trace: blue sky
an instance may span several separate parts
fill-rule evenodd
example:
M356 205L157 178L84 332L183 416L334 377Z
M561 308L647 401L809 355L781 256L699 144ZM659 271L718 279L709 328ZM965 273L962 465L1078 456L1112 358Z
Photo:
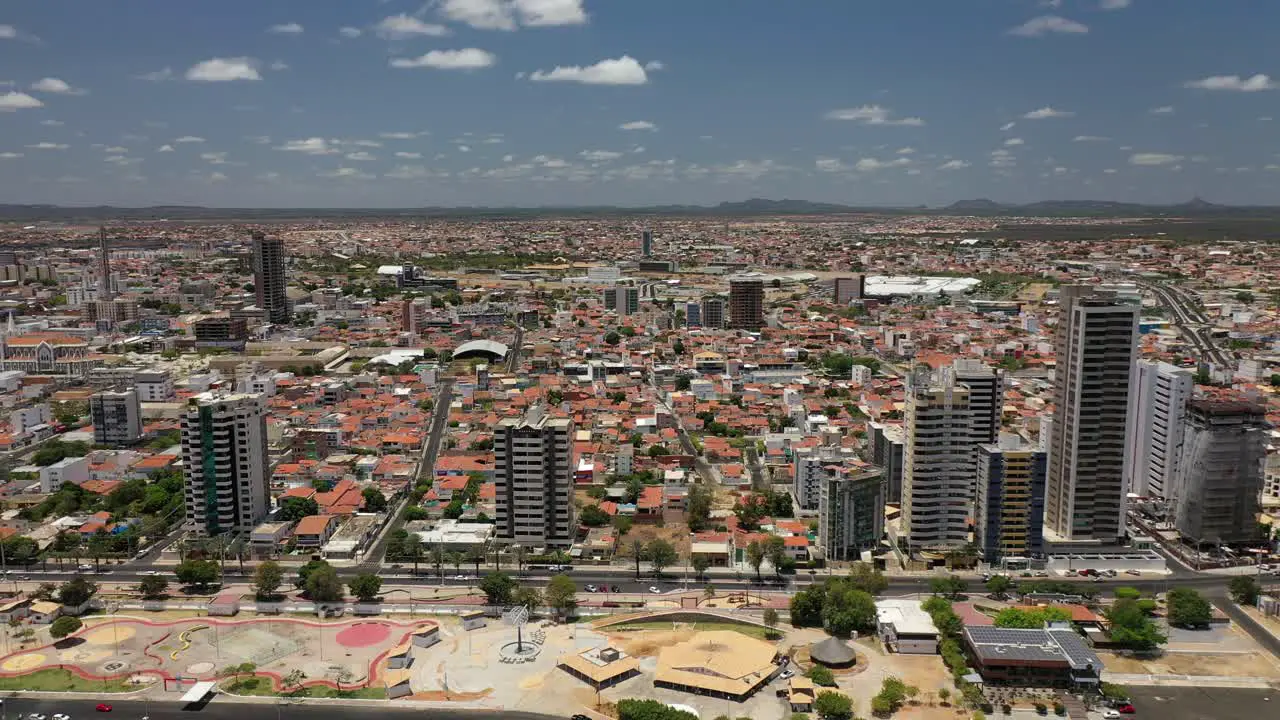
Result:
M336 207L708 203L752 197L797 198L858 204L942 204L976 196L1015 202L1086 198L1178 203L1196 195L1218 202L1280 204L1280 70L1273 44L1280 3L1235 0L375 0L42 0L0 7L0 201L75 204Z

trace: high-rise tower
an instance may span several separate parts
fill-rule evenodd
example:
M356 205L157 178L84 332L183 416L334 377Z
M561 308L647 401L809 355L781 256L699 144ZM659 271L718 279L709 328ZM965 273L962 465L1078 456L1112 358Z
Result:
M279 237L268 238L261 232L255 231L252 236L254 283L257 306L264 311L266 320L274 324L288 324L290 317L286 289L285 260L283 242Z
M99 267L98 272L99 300L112 300L115 295L112 286L110 263L110 253L109 244L105 227L99 227Z
M573 424L571 419L550 417L545 406L535 405L521 418L507 418L500 421L494 430L496 510L495 535L500 542L515 543L526 547L567 546L573 542Z
M1138 307L1119 302L1114 293L1085 286L1063 286L1060 293L1060 309L1055 339L1054 413L1052 422L1046 496L1045 525L1059 540L1115 543L1123 536L1126 423L1133 397L1130 386L1138 338Z
M763 326L763 302L764 288L762 279L734 278L729 281L729 309L728 328L733 329L742 329L758 332Z
M199 534L212 536L228 532L246 535L267 515L270 502L268 480L268 449L265 406L262 394L223 395L204 393L190 399L181 420L182 453L185 479L186 518L189 527Z

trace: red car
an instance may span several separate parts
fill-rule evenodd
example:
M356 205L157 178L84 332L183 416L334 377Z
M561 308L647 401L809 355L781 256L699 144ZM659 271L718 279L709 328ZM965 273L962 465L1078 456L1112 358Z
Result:
M1115 708L1122 714L1133 714L1137 711L1132 704L1125 704Z
M95 708L97 712L112 712L112 706L108 704L102 703L98 703Z

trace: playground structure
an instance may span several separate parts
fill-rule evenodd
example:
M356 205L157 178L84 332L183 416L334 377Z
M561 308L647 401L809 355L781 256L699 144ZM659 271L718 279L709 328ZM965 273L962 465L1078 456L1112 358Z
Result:
M398 622L383 620L358 620L343 622L319 622L295 618L229 620L206 618L162 622L130 617L107 617L58 642L14 652L0 658L0 676L19 676L44 669L63 668L89 680L125 680L140 685L162 680L167 690L172 682L179 690L184 682L212 681L232 675L224 669L235 667L237 676L266 678L275 690L281 690L285 676L298 669L306 675L299 688L319 685L349 689L377 687L383 680L388 652L424 629L436 627L434 621Z

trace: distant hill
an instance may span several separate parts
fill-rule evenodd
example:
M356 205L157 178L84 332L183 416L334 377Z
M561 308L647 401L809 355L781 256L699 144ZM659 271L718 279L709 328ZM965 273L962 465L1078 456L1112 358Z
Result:
M432 207L389 209L351 208L213 208L197 206L164 206L125 208L108 206L72 207L42 204L0 204L0 223L92 223L116 220L140 222L169 220L187 222L218 221L270 222L351 218L533 218L540 217L673 216L729 217L742 216L875 214L894 215L914 214L1025 217L1191 218L1280 219L1280 206L1226 206L1196 198L1177 205L1151 205L1095 200L1056 200L1022 204L1004 204L986 198L961 200L941 208L860 206L787 199L778 200L757 198L711 206L671 205L638 207L606 206L521 207Z

